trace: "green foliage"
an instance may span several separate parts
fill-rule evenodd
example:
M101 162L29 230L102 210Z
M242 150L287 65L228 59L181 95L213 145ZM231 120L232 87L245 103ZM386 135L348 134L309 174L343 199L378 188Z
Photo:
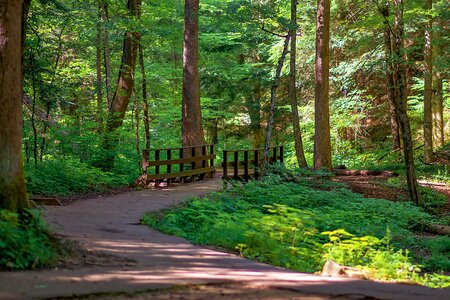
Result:
M36 165L26 165L25 174L26 172L27 189L31 194L63 196L90 191L103 191L111 187L115 187L127 185L135 177L133 173L124 175L116 173L105 172L73 159L68 158L65 160L48 160Z
M43 267L51 265L56 257L51 238L38 213L33 210L25 212L21 215L9 212L5 210L0 210L0 269L25 269Z
M341 229L338 230L325 232L321 233L328 236L330 240L329 243L324 244L325 253L324 256L327 259L332 259L341 265L352 266L368 271L371 277L379 279L396 280L405 280L415 276L415 272L421 271L418 267L412 264L411 260L408 256L408 251L396 250L390 243L391 236L388 229L387 234L382 240L372 236L357 237Z
M177 208L145 216L142 222L163 231L184 237L196 243L218 245L238 252L244 256L295 270L312 272L319 270L325 260L331 258L340 263L363 269L373 278L396 280L408 279L434 286L442 286L448 278L428 275L427 280L417 275L419 262L429 271L449 271L447 267L437 269L432 261L449 254L437 248L438 243L434 246L429 246L434 258L429 261L418 260L415 255L410 256L405 249L409 246L407 238L413 235L414 230L420 229L423 223L432 221L434 217L408 202L392 202L380 199L367 199L335 184L321 184L327 180L310 177L302 177L291 170L291 174L279 172L266 177L264 181L256 181L224 191L212 194L206 199L194 199ZM387 228L391 228L386 235Z

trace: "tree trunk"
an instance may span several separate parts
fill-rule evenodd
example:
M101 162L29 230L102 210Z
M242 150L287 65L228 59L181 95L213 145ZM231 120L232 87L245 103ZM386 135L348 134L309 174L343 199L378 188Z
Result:
M382 12L384 19L384 48L385 52L386 72L386 79L387 93L389 109L389 114L391 131L392 139L392 150L400 149L401 146L400 139L399 123L397 114L395 109L394 88L394 83L392 65L392 51L391 28L389 22L389 0L387 0Z
M0 112L0 209L5 209L16 212L20 212L29 207L28 197L26 191L23 167L22 148L22 114L21 110L22 96L22 46L23 8L27 9L22 0L7 0L0 3Z
M286 56L288 52L288 48L290 39L289 33L285 38L283 49L282 53L278 61L276 71L275 77L272 84L271 91L270 107L269 112L269 116L266 129L266 133L264 147L263 160L261 165L260 176L264 176L266 169L268 161L271 136L274 120L274 116L276 97L276 93L282 69Z
M182 105L182 142L183 146L189 146L206 144L202 125L202 118L200 100L200 88L198 66L198 26L199 0L185 0L184 33L183 62L183 82Z
M289 85L289 94L291 105L291 109L293 125L294 132L295 148L296 156L299 167L307 168L306 158L305 158L300 125L298 110L298 105L296 89L296 45L297 23L297 0L291 0L291 26L289 35L291 36L290 64Z
M420 202L420 199L415 171L413 150L411 132L409 120L407 113L407 90L406 69L404 63L405 59L404 54L404 41L403 37L404 33L403 28L403 0L394 0L395 5L394 32L395 40L393 44L393 50L395 57L394 67L393 68L394 72L395 94L397 115L398 115L400 124L403 142L404 155L406 170L407 181L409 193L411 199L417 206Z
M102 65L102 37L103 31L101 22L102 16L102 5L99 1L98 6L98 17L96 27L97 27L96 38L96 83L97 105L97 115L98 131L100 132L102 131L103 123L102 117L103 112L102 107Z
M433 144L432 111L432 77L433 73L432 56L432 17L428 16L428 21L426 25L424 38L425 42L424 53L424 62L425 66L424 79L424 136L424 160L426 163L430 163L434 161L433 154ZM432 0L425 0L425 9L431 13L432 5Z
M433 98L433 141L435 147L442 147L444 144L444 131L443 102L443 80L440 74L434 74L433 83L433 91L434 89Z
M108 111L108 115L106 123L106 133L103 145L105 152L105 160L103 163L105 169L110 170L114 166L115 152L114 154L118 141L118 139L116 130L122 126L124 117L133 91L134 83L134 74L136 66L136 60L140 34L137 32L130 32L126 32L123 46L122 59L118 79L118 83L114 94L113 99ZM141 0L128 0L127 6L130 17L139 18L140 12Z
M314 169L325 168L331 171L332 167L330 131L329 114L329 53L330 31L330 0L318 0L317 11L316 46L315 71L315 124L314 147Z
M112 100L111 74L110 52L109 43L108 32L107 27L103 25L103 35L104 65L106 78L105 80L106 90L107 106L110 107ZM108 13L108 8L107 3L103 0L99 0L102 9L101 12L101 17L104 23L108 22L109 18Z
M444 144L444 129L443 106L443 99L444 101L443 92L443 82L442 75L438 72L433 72L433 95L432 99L433 103L432 107L433 119L433 142L435 147L442 147ZM442 57L442 51L441 46L438 42L433 49L433 55L435 59ZM441 36L440 30L436 32L435 40L440 40ZM440 19L437 27L443 27L438 25L441 25Z
M147 82L144 63L144 58L143 49L141 44L139 44L139 61L141 73L142 81L142 88L143 106L144 120L143 118L144 123L145 135L145 149L149 149L150 147L150 131L149 110L147 94Z

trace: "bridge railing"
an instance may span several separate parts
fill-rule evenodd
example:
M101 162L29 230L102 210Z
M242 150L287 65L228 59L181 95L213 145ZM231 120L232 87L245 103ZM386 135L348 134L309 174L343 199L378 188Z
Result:
M223 180L239 180L248 182L251 179L259 179L260 175L259 172L262 162L264 148L255 148L257 149L239 150L223 150ZM268 159L269 163L284 162L284 145L279 145L269 148L269 155Z
M178 182L183 183L187 180L194 182L198 179L203 179L207 177L213 177L215 172L214 160L216 156L215 151L215 146L211 144L184 147L159 149L147 149L143 150L142 168L143 173L146 177L147 184L154 181L156 185L164 181L169 185L173 182Z

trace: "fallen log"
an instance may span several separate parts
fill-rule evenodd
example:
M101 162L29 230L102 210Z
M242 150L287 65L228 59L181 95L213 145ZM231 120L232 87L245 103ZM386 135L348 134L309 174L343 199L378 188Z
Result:
M399 174L394 172L382 170L352 170L334 169L333 172L338 176L379 176L394 177L399 176Z
M435 224L427 223L428 224L424 224L424 230L427 232L436 234L441 235L450 235L450 226L443 225L439 224Z

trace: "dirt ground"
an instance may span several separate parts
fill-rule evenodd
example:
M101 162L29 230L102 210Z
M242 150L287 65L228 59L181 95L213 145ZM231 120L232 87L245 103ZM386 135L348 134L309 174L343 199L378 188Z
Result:
M44 216L58 236L63 238L73 253L70 257L61 261L56 269L20 272L0 272L0 299L209 299L305 299L310 300L327 299L450 299L450 291L430 289L425 287L401 284L392 284L347 278L327 277L295 272L247 260L231 253L194 245L181 238L164 234L142 225L138 222L145 212L156 211L178 205L191 196L200 196L218 189L223 185L219 179L204 182L155 190L142 190L96 196L89 199L82 198L65 202L65 206L46 206L42 208ZM374 182L354 179L355 184L362 185L361 190L366 190Z

